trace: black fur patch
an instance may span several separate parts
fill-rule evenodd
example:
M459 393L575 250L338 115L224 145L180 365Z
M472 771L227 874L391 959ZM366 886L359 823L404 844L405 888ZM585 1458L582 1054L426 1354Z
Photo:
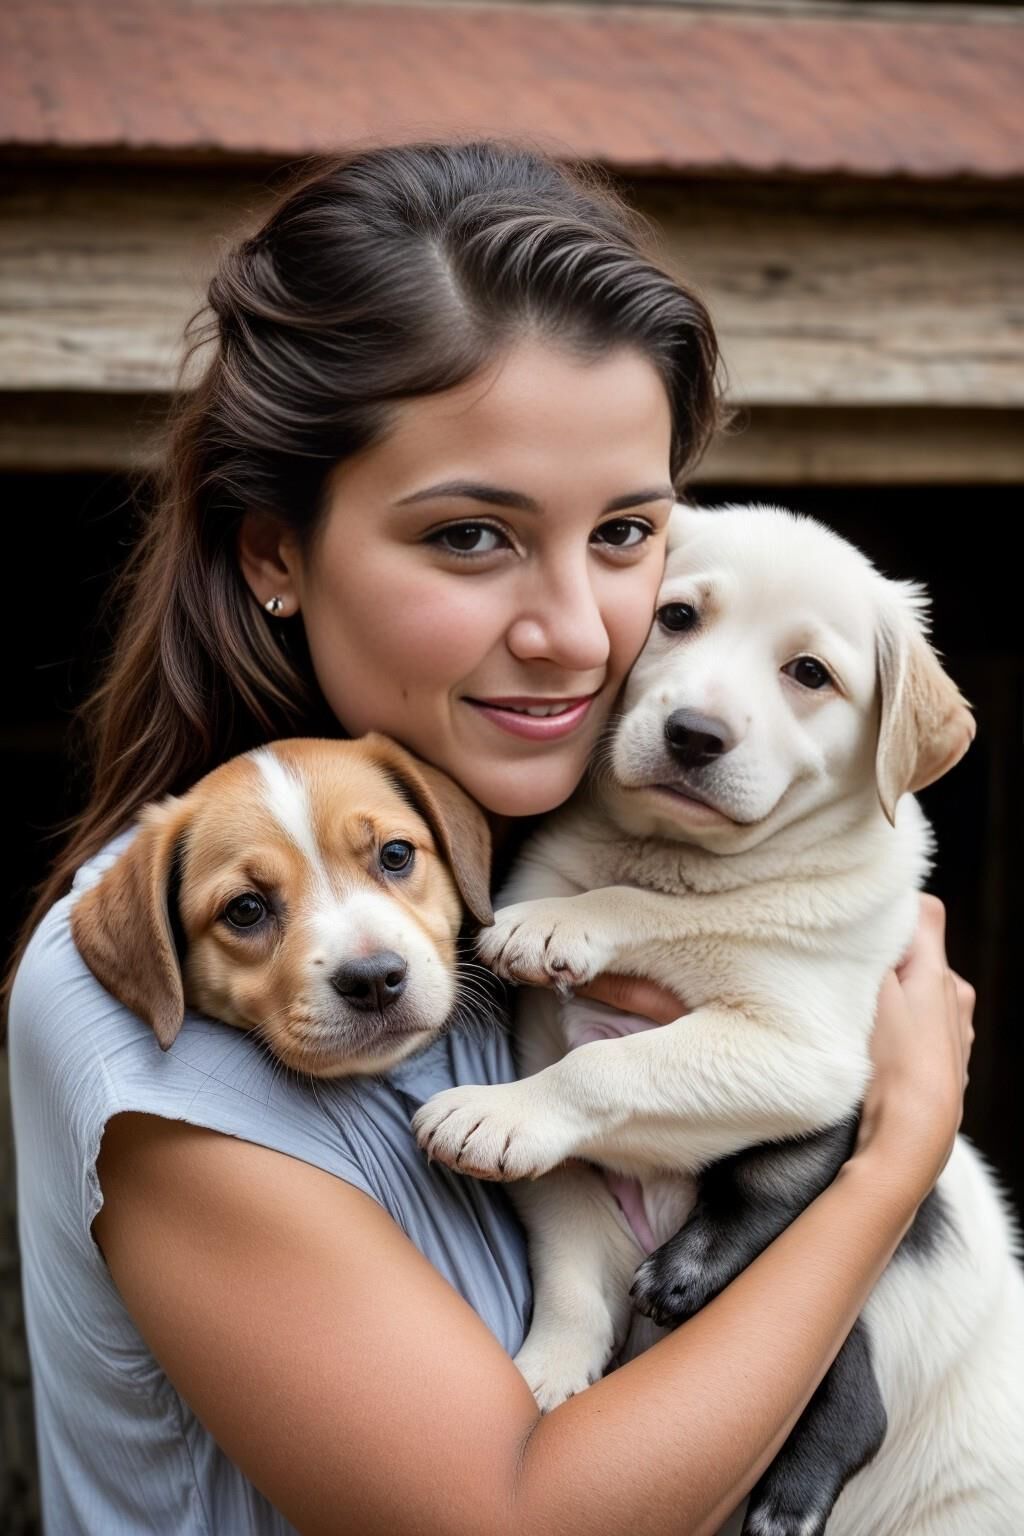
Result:
M684 1228L639 1266L631 1293L638 1309L664 1326L672 1326L695 1314L752 1262L833 1179L852 1149L857 1129L856 1116L811 1136L753 1147L717 1162L700 1176L697 1201Z
M780 1452L751 1492L743 1527L744 1536L822 1536L837 1498L847 1482L877 1454L886 1434L887 1418L872 1364L868 1330L859 1319Z
M811 1136L749 1148L711 1166L700 1176L697 1201L685 1226L638 1268L631 1293L637 1309L664 1326L674 1326L699 1311L759 1255L833 1180L854 1149L858 1126L856 1115ZM784 1446L751 1494L743 1530L744 1536L820 1536L843 1487L877 1452L887 1431L886 1413L872 1365L869 1330L860 1318ZM942 1195L933 1190L922 1204L896 1255L921 1260L931 1258L954 1228Z

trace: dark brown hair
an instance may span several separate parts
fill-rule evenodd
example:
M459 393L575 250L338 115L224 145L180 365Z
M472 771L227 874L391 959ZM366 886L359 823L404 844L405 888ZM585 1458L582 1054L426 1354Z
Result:
M91 791L85 809L61 830L69 840L37 893L7 979L42 913L67 889L74 871L154 798L182 791L214 766L260 742L295 734L340 734L313 676L299 620L269 621L242 578L235 551L240 520L249 508L271 511L307 542L315 535L331 468L386 435L392 403L449 389L471 376L526 330L591 356L623 343L639 349L658 369L669 396L673 422L671 473L679 486L717 424L717 345L703 304L652 258L647 228L596 171L565 167L529 148L489 141L403 145L366 151L304 171L257 232L227 251L208 289L208 307L190 323L191 360L213 348L202 379L175 404L152 513L116 589L120 626L104 679L79 711Z

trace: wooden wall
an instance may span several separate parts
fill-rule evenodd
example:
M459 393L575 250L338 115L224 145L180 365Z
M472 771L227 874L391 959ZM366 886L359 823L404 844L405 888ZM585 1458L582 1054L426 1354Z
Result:
M791 481L1012 483L1024 479L1024 223L1017 186L940 187L853 183L637 183L628 190L655 223L664 259L700 287L718 322L732 399L742 410L738 430L715 446L702 476L753 483L768 476ZM275 174L269 169L36 166L8 168L0 215L0 468L121 469L146 458L145 423L158 421L179 367L183 324L201 304L204 283L223 239L253 222L269 199Z
M1020 787L1024 776L1024 665L1018 633L1015 548L1024 482L1024 231L1020 187L736 183L636 184L634 200L655 220L665 259L700 286L718 321L738 424L712 450L696 478L696 499L756 498L781 501L822 517L864 547L891 574L926 579L935 593L938 642L979 716L979 739L963 765L925 798L939 832L940 859L932 885L949 902L951 958L979 987L978 1033L965 1124L1024 1206L1024 1152L1016 1120L1023 1060L1014 948L1022 911ZM134 533L126 472L153 462L150 440L174 387L183 324L196 307L220 242L258 217L276 176L269 166L168 167L42 162L6 167L0 187L0 493L9 533L6 606L9 658L2 741L12 806L2 928L9 936L49 853L45 835L82 795L64 754L69 715L92 675L104 636L98 620L105 591ZM0 1470L0 1526L18 1536L37 1531L29 1381L20 1321L6 1113L0 1087L0 1279L0 1432L7 1458Z

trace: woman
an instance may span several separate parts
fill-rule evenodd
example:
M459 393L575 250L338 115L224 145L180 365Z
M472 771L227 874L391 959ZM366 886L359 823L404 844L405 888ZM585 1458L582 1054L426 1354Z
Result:
M282 1079L252 1041L194 1016L164 1058L142 1025L98 988L69 943L67 882L86 883L123 846L138 808L255 743L283 735L388 732L456 778L490 812L503 868L528 819L559 805L573 790L651 621L672 497L714 426L715 340L704 308L645 255L635 221L606 190L535 155L493 144L380 149L317 172L286 197L258 234L228 254L210 288L217 349L173 428L162 494L129 573L121 638L93 708L94 796L28 927L42 917L12 991L11 1035L26 1291L48 1528L53 1532L448 1532L715 1532L781 1445L947 1158L960 1117L973 997L944 964L941 908L926 903L914 953L884 988L874 1046L877 1071L857 1151L830 1189L696 1320L542 1420L510 1359L524 1333L530 1302L522 1239L502 1190L425 1167L407 1127L417 1103L453 1081L503 1081L514 1069L503 1037L456 1033L382 1079L309 1085ZM682 1005L639 982L603 977L593 995L666 1022ZM564 712L564 723L523 735L523 710Z

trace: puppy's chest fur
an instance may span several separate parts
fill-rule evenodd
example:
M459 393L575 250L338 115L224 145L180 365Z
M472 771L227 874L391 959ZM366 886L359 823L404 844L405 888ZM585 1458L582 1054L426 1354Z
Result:
M882 978L907 949L916 922L917 894L930 862L930 829L914 800L906 797L896 829L871 819L789 851L765 847L745 856L718 858L685 845L631 837L610 823L592 803L572 805L547 824L525 849L500 904L617 888L607 916L618 932L614 969L653 980L670 989L692 1010L705 1007L728 1007L745 1020L748 1049L771 1074L778 1063L777 1045L784 1040L790 1064L794 1046L805 1055L808 1072L827 1062L820 1103L807 1117L807 1132L837 1121L854 1108L862 1096L868 1075L868 1042ZM634 920L627 888L657 893L672 905L674 927L654 935ZM589 1006L569 1000L559 1011L562 1053L578 1043L579 1019L573 1013ZM537 1027L525 1009L520 1027L525 1035ZM537 1059L530 1040L523 1038L524 1055ZM671 1048L687 1050L685 1030ZM792 1122L779 1126L779 1135L795 1134Z

